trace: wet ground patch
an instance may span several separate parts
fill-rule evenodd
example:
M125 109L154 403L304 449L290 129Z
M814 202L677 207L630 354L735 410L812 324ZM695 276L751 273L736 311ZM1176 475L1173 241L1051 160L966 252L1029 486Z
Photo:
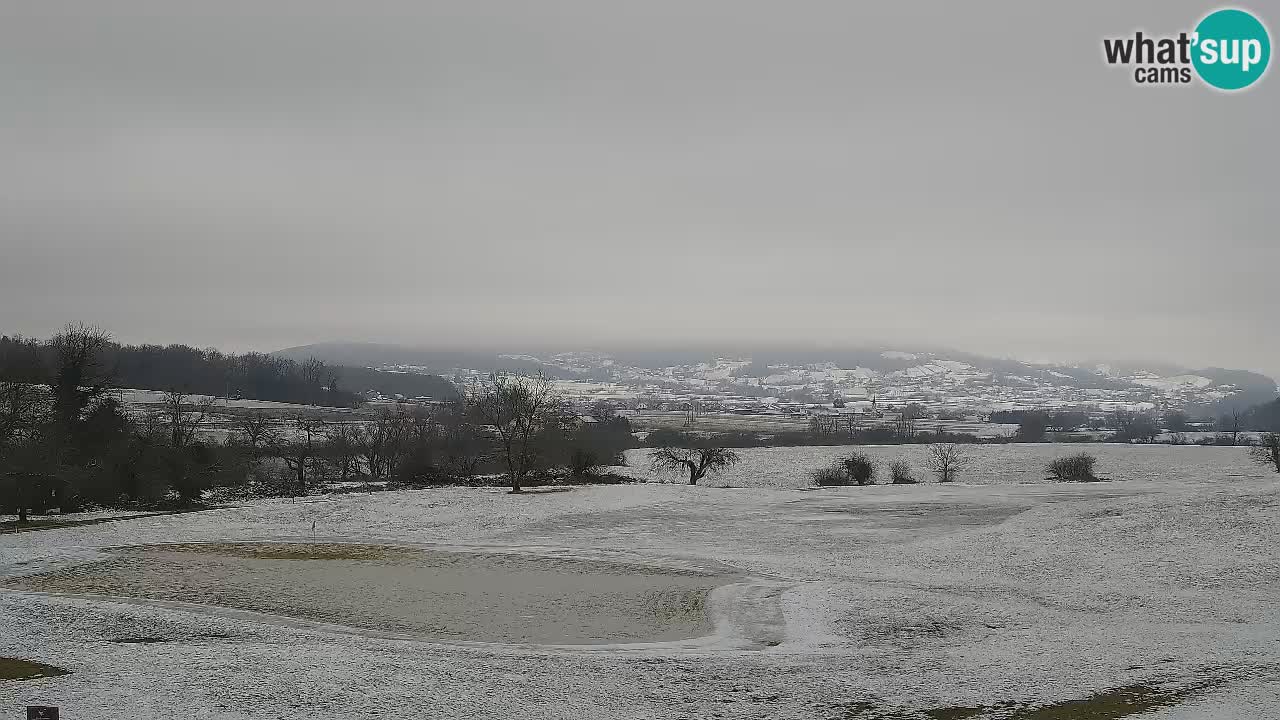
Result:
M1208 682L1195 685L1178 687L1167 687L1138 684L1107 690L1082 699L1070 700L1032 708L1018 708L1009 712L991 716L1005 720L1120 720L1161 708L1174 706L1206 691L1212 687Z
M0 681L18 681L59 676L69 674L70 671L54 666L32 661L16 658L0 657Z
M159 511L104 517L77 519L59 516L40 516L21 522L15 520L0 522L0 535L59 529L143 519L161 516L200 512L216 508L202 507Z
M134 550L149 550L263 560L362 560L395 561L411 558L419 551L409 548L381 545L368 545L349 543L207 543L173 544L139 547Z
M1138 684L1109 689L1087 697L1034 706L1012 702L1007 702L989 706L955 706L918 709L865 700L853 701L839 705L844 720L1120 720L1135 717L1157 709L1171 707L1209 691L1220 683L1216 681L1206 681L1188 685L1150 685Z
M428 550L390 546L331 543L222 543L143 546L113 549L107 560L8 581L7 586L45 592L97 595L199 604L342 625L356 629L458 641L584 645L685 640L708 635L715 629L706 609L711 590L741 578L726 574L598 560L518 554ZM159 639L132 637L118 642L147 642Z

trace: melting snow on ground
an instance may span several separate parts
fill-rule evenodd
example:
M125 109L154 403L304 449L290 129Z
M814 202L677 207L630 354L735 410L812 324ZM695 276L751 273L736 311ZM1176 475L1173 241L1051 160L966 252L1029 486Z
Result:
M107 548L150 543L280 540L319 540L476 548L570 558L600 556L661 565L715 566L785 588L772 600L707 607L719 628L777 625L774 641L754 646L645 644L581 649L398 637L213 607L0 590L0 654L64 667L70 675L0 684L0 709L9 714L27 704L59 704L67 717L302 718L524 718L757 718L922 717L925 709L995 706L1036 707L1135 684L1181 684L1203 688L1187 699L1141 716L1145 719L1280 717L1280 545L1280 478L1226 448L1118 448L1098 464L1113 483L1047 485L1030 468L1075 446L1043 446L1025 460L1024 482L972 470L965 484L806 489L801 482L762 482L746 461L718 483L769 487L710 487L663 484L582 487L514 496L497 489L449 488L254 502L207 512L143 518L0 536L0 582L94 562ZM791 455L776 464L802 473L806 463Z

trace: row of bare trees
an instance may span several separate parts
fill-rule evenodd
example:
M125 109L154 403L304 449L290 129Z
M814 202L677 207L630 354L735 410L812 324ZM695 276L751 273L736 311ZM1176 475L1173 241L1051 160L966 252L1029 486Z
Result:
M531 476L554 467L561 468L574 478L594 476L600 466L621 462L621 452L635 443L630 424L607 402L594 403L584 419L556 390L553 380L541 372L535 375L496 373L468 388L465 398L465 406L475 419L492 437L495 447L494 456L505 472L513 493L521 492Z
M320 480L342 480L425 482L474 477L485 453L484 433L462 401L433 406L403 404L381 410L368 418L335 421L307 415L281 420L258 410L236 417L226 444L240 456L246 478L277 494L305 494ZM279 483L278 471L284 470L289 482Z
M229 414L231 430L224 442L215 442L210 421L215 410L212 398L170 390L157 405L127 410L113 397L111 370L101 361L110 336L94 327L71 326L49 343L58 349L56 368L34 368L28 378L0 382L0 512L15 512L25 521L28 512L58 508L69 512L87 504L106 506L196 503L214 485L241 486L266 494L305 494L326 480L393 481L406 484L466 481L500 469L516 493L535 478L592 476L601 466L618 462L623 450L634 445L629 423L608 406L593 408L588 419L580 417L556 392L549 377L496 374L472 386L462 399L433 405L402 405L334 419L333 414L310 410L292 417L217 408L221 427ZM2 365L15 359L0 353Z
M281 422L257 411L237 417L228 443L243 457L244 475L279 493L303 494L321 480L388 480L406 484L470 481L478 475L501 471L513 492L522 492L532 479L566 475L577 478L593 476L601 466L619 462L621 452L635 443L629 423L607 405L594 406L584 419L555 390L554 382L548 376L497 373L471 385L461 400L431 405L396 405L359 418L332 422L308 415ZM290 481L278 482L282 470Z

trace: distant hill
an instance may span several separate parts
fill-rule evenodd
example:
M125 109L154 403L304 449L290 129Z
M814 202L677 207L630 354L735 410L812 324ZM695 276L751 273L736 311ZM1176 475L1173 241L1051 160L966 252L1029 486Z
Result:
M1277 389L1275 380L1267 376L1248 371L1217 368L1204 368L1193 373L1208 378L1220 385L1233 385L1239 390L1228 397L1215 402L1191 408L1192 410L1216 416L1236 410L1244 410L1254 406L1270 402L1277 398Z
M1280 432L1280 399L1276 399L1269 402L1258 405L1245 412L1244 425L1247 429L1259 431Z
M558 352L450 351L390 344L331 342L284 349L273 355L301 362L313 357L330 364L446 375L457 369L484 372L499 370L542 372L556 378L613 382L639 391L659 385L669 391L761 397L765 395L827 397L835 393L858 393L858 386L871 387L883 397L958 398L971 405L1030 404L1038 403L1087 404L1107 401L1182 408L1197 416L1215 417L1275 400L1278 391L1274 379L1249 371L1218 368L1190 369L1164 364L1041 364L943 349L870 348L730 350L697 347ZM407 396L419 393L394 390Z
M254 353L238 355L180 345L128 345L111 342L103 348L102 365L110 369L114 386L148 390L176 390L195 395L228 396L257 400L345 407L357 403L372 392L383 396L428 397L443 400L458 399L461 393L446 379L430 374L379 371L365 367L327 362L309 353L292 357ZM53 348L44 343L0 335L0 381L45 382L55 370L56 360Z
M505 355L498 352L437 350L393 344L345 342L325 342L282 349L270 354L300 363L312 357L329 364L368 368L411 367L423 372L438 374L461 368L483 371L512 370L543 371L554 376L566 375L564 369L525 357Z
M332 368L337 375L339 386L367 397L371 391L386 397L403 396L407 398L428 397L438 400L453 400L461 397L457 388L449 381L437 375L403 372L390 372L346 365L339 365Z

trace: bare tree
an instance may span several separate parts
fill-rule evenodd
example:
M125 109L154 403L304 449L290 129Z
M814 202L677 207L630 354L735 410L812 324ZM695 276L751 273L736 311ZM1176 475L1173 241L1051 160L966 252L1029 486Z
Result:
M413 422L409 412L403 403L398 403L393 411L389 411L380 418L380 434L383 440L382 455L383 468L385 476L390 479L398 476L403 462L407 454Z
M603 423L607 423L615 421L619 416L618 411L614 404L606 400L601 399L593 402L589 410L589 414L596 422Z
M206 417L214 402L213 397L188 396L176 390L171 390L164 393L163 410L165 422L169 432L170 445L175 448L184 448L193 441L196 433Z
M1151 413L1126 410L1117 410L1112 414L1111 421L1117 432L1117 439L1126 441L1135 440L1150 442L1159 432L1159 423Z
M294 419L291 430L292 437L288 438L277 436L271 448L272 455L281 459L289 469L295 478L293 492L298 495L306 495L308 488L308 472L314 466L318 453L317 441L323 437L324 423L321 419L301 416Z
M396 446L398 441L399 423L395 413L388 409L384 409L368 422L354 429L353 436L356 451L363 459L371 480L376 480L389 474L388 469L396 464L390 459L398 450Z
M151 442L158 444L164 443L168 433L166 416L161 408L148 408L142 412L135 422L137 435Z
M541 431L563 420L562 402L548 377L540 372L534 376L525 377L504 373L494 373L484 384L474 387L468 402L497 436L514 494L521 492L523 482L535 466L539 452L536 440Z
M819 437L827 437L835 435L839 432L840 416L832 414L815 414L810 416L809 423L809 429L812 434Z
M1220 427L1229 434L1231 446L1238 446L1240 433L1242 428L1242 415L1239 409L1233 408L1229 415L1224 415L1219 422Z
M325 457L334 467L343 481L347 481L350 477L356 473L360 454L358 447L356 427L349 423L344 422L330 425L325 433L326 442L325 449Z
M926 461L926 465L938 478L939 482L945 483L952 482L959 473L971 464L972 459L965 450L954 444L934 444L929 447L930 454Z
M709 473L718 472L735 464L740 460L736 452L723 448L677 448L669 447L656 450L651 456L651 467L657 472L689 473L689 485L695 485Z
M260 450L266 446L270 438L271 426L271 420L262 410L256 410L239 417L233 422L233 436L238 443L251 450Z
M916 434L917 421L926 416L926 411L924 407L918 403L911 403L904 406L901 411L896 426L896 434L901 438L907 440L913 439Z
M862 414L859 412L852 412L841 415L843 422L845 432L851 437L855 436L861 429Z
M1280 473L1280 433L1271 432L1262 435L1254 446L1250 448L1251 457L1261 464L1274 466L1276 472Z
M266 451L275 441L270 417L260 410L256 410L235 419L229 441L239 446L244 452L244 471L246 479L253 474Z
M481 438L472 413L465 402L456 401L439 408L436 413L439 428L443 471L449 475L459 477L470 478L474 476L482 454Z
M49 384L54 397L54 409L59 424L63 430L69 430L80 420L86 408L105 394L113 381L116 372L107 366L105 353L111 342L110 334L99 328L83 324L69 324L49 341L53 350L57 365Z
M434 475L436 469L435 456L439 428L435 411L424 405L413 405L408 408L401 408L397 415L396 449L393 475L397 479L408 482L415 482Z
M691 427L695 425L697 420L702 417L703 413L702 403L698 400L692 400L685 404L682 410L684 418L683 423L685 427Z
M299 366L299 374L308 394L308 404L315 405L320 404L321 387L326 379L324 363L315 357L310 357Z

